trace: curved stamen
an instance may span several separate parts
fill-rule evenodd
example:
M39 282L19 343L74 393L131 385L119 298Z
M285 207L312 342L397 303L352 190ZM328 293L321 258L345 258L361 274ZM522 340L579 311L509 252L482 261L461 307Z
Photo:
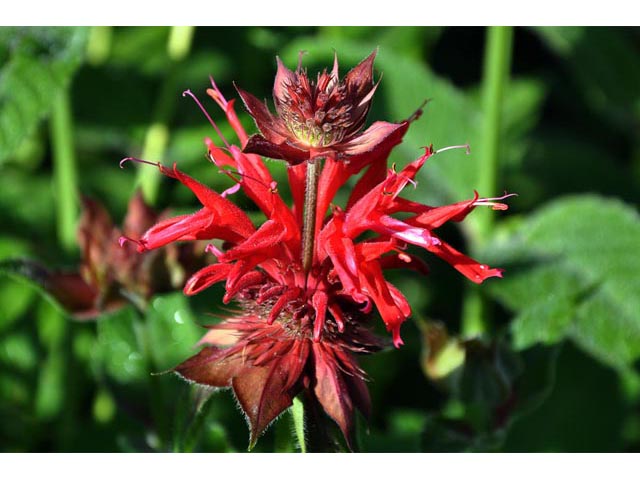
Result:
M230 148L230 145L218 127L212 119L206 110L198 99L191 91L192 90L187 89L181 94L184 96L188 95L194 100L200 109L206 117L215 130L216 132L227 148Z
M158 167L162 165L158 162L153 162L133 157L127 157L122 159L119 163L120 168L124 168L124 164L129 161L133 161L133 162L146 164Z
M448 150L457 149L464 149L466 150L466 154L468 155L472 152L470 150L470 146L467 142L467 144L457 145L445 147L434 151L433 153L434 155Z
M518 196L518 194L514 193L509 194L505 192L505 194L499 197L483 198L476 201L471 205L476 206L490 206L494 210L507 210L509 206L498 201L515 196Z

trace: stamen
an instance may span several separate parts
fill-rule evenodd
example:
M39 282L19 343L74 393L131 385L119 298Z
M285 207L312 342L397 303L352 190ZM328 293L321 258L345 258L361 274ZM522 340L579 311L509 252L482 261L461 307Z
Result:
M230 148L230 144L229 144L224 136L201 103L193 93L188 89L181 94L184 96L189 95L196 103L205 116L213 127L220 138L227 147Z
M505 192L504 196L498 197L486 198L480 199L476 201L471 205L476 206L491 206L492 210L508 210L508 205L498 201L515 196L519 196L515 193L508 194Z
M208 89L207 92L218 104L225 112L228 102L222 94L220 90L214 80L212 76L209 76L210 81L213 89Z
M238 192L241 186L241 184L240 183L236 183L236 184L223 191L221 194L221 197L226 198L227 194L228 195L234 194ZM222 173L224 172L219 172Z
M406 119L406 121L410 123L419 119L423 113L423 111L424 107L433 100L430 98L423 101L423 102L413 114Z
M470 145L468 144L464 144L462 145L458 145L445 147L434 151L433 154L438 154L445 151L455 149L465 149L468 156L471 152L470 151Z
M218 258L219 257L223 255L223 251L222 253L215 245L211 244L206 244L208 245L204 248L205 253L211 253Z
M119 164L120 168L124 168L124 164L129 161L133 161L133 162L146 164L158 167L161 167L161 164L158 162L153 162L133 157L127 157L123 159L119 162Z

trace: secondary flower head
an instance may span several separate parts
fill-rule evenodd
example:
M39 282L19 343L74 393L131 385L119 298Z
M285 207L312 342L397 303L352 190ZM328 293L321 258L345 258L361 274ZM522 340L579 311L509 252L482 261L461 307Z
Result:
M42 285L75 319L82 320L92 319L102 312L118 309L130 301L140 306L155 293L172 290L202 265L202 254L196 254L193 246L168 245L164 249L137 255L133 246L120 246L117 241L122 235L139 236L162 218L148 206L139 192L131 198L122 228L115 226L107 210L97 201L86 197L82 197L82 213L78 227L77 236L82 258L77 271L53 271L33 261L18 261L13 268Z
M310 79L305 69L299 64L295 72L290 70L277 58L278 67L273 89L273 98L277 115L273 115L265 104L249 93L241 89L237 89L247 109L254 119L261 133L252 136L244 148L244 153L254 153L272 158L283 159L293 164L318 157L331 157L339 159L375 154L375 150L388 150L401 140L406 125L383 122L377 122L361 134L377 85L373 79L373 63L377 52L375 50L341 80L339 76L337 55L330 72L324 71L318 74L316 80Z

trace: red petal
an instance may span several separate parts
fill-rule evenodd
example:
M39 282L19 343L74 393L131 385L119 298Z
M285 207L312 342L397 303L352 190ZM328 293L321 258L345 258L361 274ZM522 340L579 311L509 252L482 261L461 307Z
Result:
M294 209L294 213L299 226L302 227L303 223L304 201L306 182L306 162L295 165L288 165L287 171L290 189L293 199ZM323 219L326 211L326 206L322 215ZM320 189L318 193L320 197Z
M431 208L407 220L407 222L415 225L419 225L425 228L432 229L436 229L448 221L454 221L458 222L463 220L475 208L473 204L478 199L477 195L472 199L445 206Z
M178 180L193 191L200 202L212 212L216 214L216 222L220 225L227 226L229 230L236 232L240 236L245 237L249 236L255 230L248 216L242 210L229 200L187 175L177 169L175 165L172 170L160 165L160 169L162 173Z
M393 332L394 339L394 343L397 347L402 344L399 334L400 325L403 323L410 313L406 300L400 302L400 307L395 300L402 300L396 295L394 299L394 294L390 291L388 282L383 277L382 270L377 262L367 262L360 265L360 280L364 290L373 300L386 326L387 330Z
M471 258L466 256L446 243L441 241L429 247L428 250L444 259L460 272L475 283L481 283L488 278L493 277L502 277L503 269L490 268L487 265L481 264Z
M226 279L232 268L232 264L222 264L218 263L205 267L197 272L188 279L183 290L186 295L194 295L216 283Z

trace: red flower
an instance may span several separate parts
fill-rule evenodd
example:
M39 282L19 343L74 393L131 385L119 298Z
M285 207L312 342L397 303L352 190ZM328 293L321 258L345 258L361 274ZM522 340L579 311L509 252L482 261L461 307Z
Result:
M294 73L277 58L278 67L273 90L273 99L278 116L272 115L267 106L249 93L237 87L239 94L261 133L252 136L244 148L244 153L254 153L276 159L284 159L292 165L318 157L328 157L356 161L366 156L374 156L386 151L387 156L391 148L400 142L408 125L408 121L397 124L385 122L376 122L363 132L359 133L364 125L377 85L373 81L373 63L377 52L375 51L347 74L343 80L339 79L337 55L331 72L320 73L316 81L310 80L300 64Z
M376 306L397 347L401 346L400 325L412 314L408 301L395 286L385 280L383 271L392 268L410 268L426 274L427 268L421 259L405 251L410 244L438 255L475 283L501 274L501 270L489 268L462 254L439 238L434 231L448 221L462 221L476 206L485 205L506 209L497 199L479 199L477 193L472 199L443 207L429 207L398 196L407 184L413 184L417 172L435 151L431 148L401 171L387 170L386 161L392 144L379 143L370 155L354 156L347 162L340 160L344 144L336 143L323 146L324 165L318 181L315 234L310 268L303 268L302 251L303 211L307 162L288 165L288 177L294 205L290 208L280 197L277 186L260 156L246 152L250 140L237 118L232 100L228 102L214 84L208 92L223 110L245 150L230 144L221 135L225 150L207 139L210 160L236 182L236 186L219 195L174 167L170 169L158 164L161 172L182 182L193 191L203 207L195 213L160 222L134 241L141 252L183 240L222 240L206 249L217 261L195 273L185 284L184 293L193 295L218 282L225 281L224 303L237 300L244 309L240 315L215 328L203 341L214 344L176 368L179 373L196 382L221 387L232 387L250 421L252 442L302 389L311 394L348 437L354 405L362 411L368 410L367 394L350 351L370 352L378 345L361 326ZM246 214L228 199L240 187L267 218L257 229ZM344 207L330 206L338 189L353 175L365 169ZM289 72L280 65L276 85L276 96L287 84L307 77ZM347 76L347 84L363 102L369 101L373 88L357 87L354 79L368 75ZM229 348L221 348L219 331L234 330L237 338ZM327 92L337 75L321 74L317 83ZM370 70L372 56L355 69L359 72ZM397 144L409 124L397 128ZM410 214L403 221L393 216L401 212ZM309 159L319 151L314 147L306 152ZM356 132L356 128L346 130L341 140ZM371 232L363 241L363 232Z

